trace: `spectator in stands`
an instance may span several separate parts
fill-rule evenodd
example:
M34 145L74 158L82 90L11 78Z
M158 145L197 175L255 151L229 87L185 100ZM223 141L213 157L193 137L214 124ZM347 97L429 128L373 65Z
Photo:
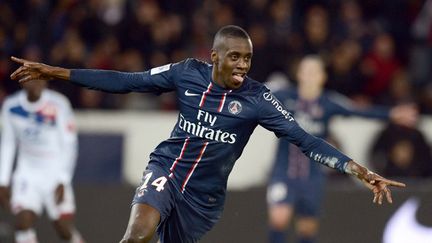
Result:
M412 86L411 79L408 75L407 71L403 69L399 70L400 71L395 72L392 78L388 88L383 95L376 98L377 102L384 105L395 105L403 103L411 103L415 101L415 99L413 96L413 90Z
M395 49L393 37L386 33L381 33L375 38L372 49L363 60L361 66L361 71L365 78L365 81L363 89L364 94L373 102L375 97L382 95L387 90L390 85L391 80L393 76L401 67L401 63L395 53Z
M362 86L361 81L361 75L359 69L359 64L362 52L361 45L357 41L353 40L344 40L337 45L332 49L329 58L328 77L328 83L326 83L326 88L334 90L352 98L355 98L352 96L358 95Z
M371 163L380 173L390 177L401 177L424 178L432 176L432 160L431 149L424 136L417 128L401 126L394 123L389 123L387 126L378 136L372 147L371 159Z
M371 42L379 33L391 33L394 43L398 44L395 53L401 58L402 66L410 66L409 72L413 82L426 88L431 73L427 65L430 61L430 27L429 0L421 7L422 1L400 1L384 0L374 4L370 1L350 0L346 1L252 0L225 1L217 0L176 2L151 0L141 1L120 0L116 1L40 1L25 0L21 1L0 1L0 60L7 60L10 55L24 56L23 52L31 45L38 45L44 54L41 59L60 66L95 68L90 63L86 63L83 59L99 53L98 47L111 36L118 38L118 49L114 48L119 55L131 49L140 52L147 68L155 66L159 63L176 62L188 56L194 56L206 61L211 43L210 33L214 33L220 25L233 24L240 24L253 31L258 21L266 31L260 39L267 39L266 50L271 59L263 69L261 76L278 71L284 71L292 78L295 65L305 53L324 55L325 59L333 57L333 50L340 53L338 46L348 42L356 42L360 47L360 57L365 56L370 48ZM67 95L74 107L120 109L119 103L96 102L92 105L82 105L79 90L54 87ZM7 95L19 89L16 85L11 85L4 73L9 73L15 68L0 61L0 81ZM412 92L421 92L423 111L432 112L432 95L424 89L415 86ZM173 109L173 102L167 102L162 98L152 99L152 104L143 109ZM341 72L342 64L337 71L337 75L342 81L344 77L358 79L358 67L351 67ZM413 19L413 39L409 38L406 29ZM374 77L369 68L359 76L365 76L370 82ZM354 93L362 92L361 87L353 86L349 92ZM403 14L399 16L392 12L400 13L404 9ZM112 69L120 69L115 63ZM407 62L407 56L413 57Z

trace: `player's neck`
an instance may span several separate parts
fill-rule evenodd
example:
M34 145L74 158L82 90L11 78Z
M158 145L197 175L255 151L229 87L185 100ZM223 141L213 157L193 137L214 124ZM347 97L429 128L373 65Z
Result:
M212 81L216 84L222 88L226 89L227 88L225 84L218 79L213 79Z
M36 102L40 99L41 95L42 94L34 94L28 93L27 95L27 99L28 101L34 103L32 102Z
M212 71L212 82L216 83L219 86L223 88L226 88L226 86L224 82L223 83L220 76L219 76L217 71L213 68Z

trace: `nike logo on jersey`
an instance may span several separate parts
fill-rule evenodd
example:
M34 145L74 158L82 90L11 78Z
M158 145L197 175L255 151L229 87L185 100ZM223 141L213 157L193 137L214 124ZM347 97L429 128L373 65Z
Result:
M186 90L185 93L186 96L200 96L200 94L192 93L188 90Z

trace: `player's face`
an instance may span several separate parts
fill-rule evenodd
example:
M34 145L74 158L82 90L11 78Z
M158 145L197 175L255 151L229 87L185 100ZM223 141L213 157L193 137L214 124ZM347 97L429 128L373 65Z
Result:
M243 82L245 77L251 66L252 50L252 44L250 39L236 38L225 38L223 44L219 50L212 50L212 60L214 65L213 72L213 78L216 83L223 87L227 89L235 89L240 88Z
M305 59L300 62L297 73L297 78L300 86L309 87L309 88L316 87L320 87L324 84L326 77L324 70L320 62L316 60L310 59Z

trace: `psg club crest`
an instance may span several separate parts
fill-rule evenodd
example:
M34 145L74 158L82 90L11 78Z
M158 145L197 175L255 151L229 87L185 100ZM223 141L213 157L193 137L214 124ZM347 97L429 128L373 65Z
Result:
M242 110L242 106L240 102L236 100L232 101L231 101L228 106L228 109L230 113L235 115L239 114Z

